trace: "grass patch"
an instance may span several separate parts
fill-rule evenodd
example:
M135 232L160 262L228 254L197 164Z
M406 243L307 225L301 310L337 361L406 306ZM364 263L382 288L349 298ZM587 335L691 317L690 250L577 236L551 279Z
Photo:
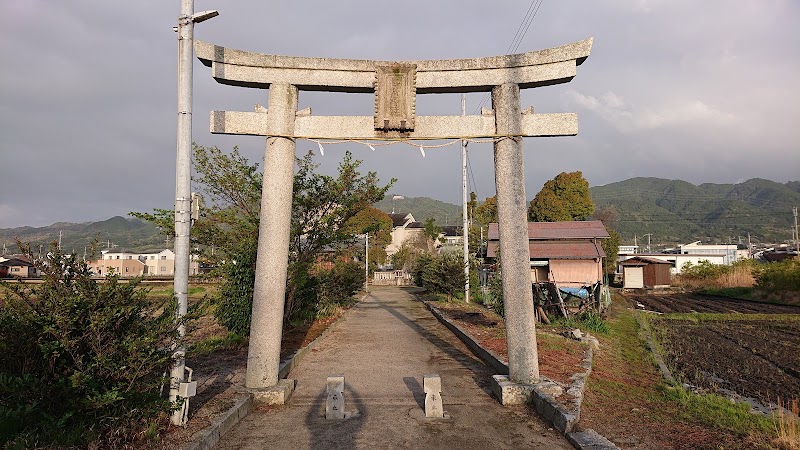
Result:
M756 432L771 435L775 435L776 423L772 418L750 413L750 408L747 404L731 402L728 398L713 393L705 394L697 394L687 390L680 386L668 386L663 389L664 396L667 400L675 402L681 406L679 410L683 418L699 422L717 429L729 431L740 436L747 436Z
M206 288L203 286L196 286L194 287L189 287L188 292L188 296L196 296L201 295L206 293Z
M561 317L554 320L553 325L571 328L578 328L584 331L592 331L598 333L607 334L612 330L600 315L591 311L587 311L576 315L572 315L566 318Z
M213 336L191 345L188 351L194 356L204 356L212 353L218 350L225 349L233 349L238 348L246 344L248 340L248 337L230 332L224 336Z
M636 319L635 312L626 308L627 301L616 295L606 320L611 329L608 333L598 335L600 349L595 355L592 373L587 382L581 424L595 429L612 440L626 438L645 448L712 448L739 449L774 448L777 422L767 417L750 415L749 406L733 404L728 398L715 395L698 395L668 384L661 376L644 337L645 328L657 335L661 327L649 322L680 315L661 316L657 317L641 314L643 329ZM712 320L712 315L686 314L682 317L697 320ZM743 319L742 315L730 314L730 319ZM775 317L762 314L765 321ZM655 345L659 346L658 336L654 336Z
M537 333L537 345L540 351L570 351L578 348L582 348L582 344L577 341L560 336L554 335L547 333Z

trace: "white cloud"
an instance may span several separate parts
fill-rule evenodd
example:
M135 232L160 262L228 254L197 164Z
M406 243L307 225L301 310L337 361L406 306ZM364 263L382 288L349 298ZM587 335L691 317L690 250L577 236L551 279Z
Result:
M613 92L607 92L598 97L583 94L570 88L566 93L567 98L577 106L593 112L610 123L620 131L628 133L637 131L688 126L704 126L708 127L728 125L737 119L734 114L725 112L698 99L681 101L677 103L645 106L640 106L628 104L623 97Z

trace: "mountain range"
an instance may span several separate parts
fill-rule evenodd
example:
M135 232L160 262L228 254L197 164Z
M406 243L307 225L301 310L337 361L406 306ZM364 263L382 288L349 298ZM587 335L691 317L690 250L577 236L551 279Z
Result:
M654 246L659 244L667 246L699 240L712 243L747 242L748 234L753 242L777 243L791 239L794 220L792 209L800 205L800 181L792 181L783 184L763 179L753 179L737 184L707 184L694 185L685 181L654 178L635 178L589 189L597 208L614 207L616 218L612 225L623 237L623 243L644 242L648 233ZM5 245L7 254L17 252L15 239L32 244L33 250L45 249L61 235L61 246L64 251L81 253L95 241L98 248L116 247L136 251L146 251L171 247L155 225L136 219L117 216L104 221L85 223L57 223L44 227L24 227L0 229L0 246ZM411 212L418 222L433 217L439 225L457 225L461 223L461 206L425 197L406 197L390 195L374 206L386 212Z
M632 241L636 235L640 237L651 234L651 240L665 245L700 240L704 242L727 243L747 242L748 233L753 242L777 243L791 239L794 223L793 208L800 205L800 182L792 181L784 184L757 178L734 184L706 184L694 185L685 181L654 178L635 178L589 189L597 209L612 205L617 213L617 221L612 225L623 237L624 242Z

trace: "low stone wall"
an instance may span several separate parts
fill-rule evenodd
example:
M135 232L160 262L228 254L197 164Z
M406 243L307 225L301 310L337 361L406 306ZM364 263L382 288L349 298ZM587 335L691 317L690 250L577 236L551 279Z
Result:
M573 431L573 428L580 418L580 408L586 381L591 373L593 350L598 340L588 335L583 338L589 342L581 365L586 372L574 374L566 392L573 398L569 408L555 400L554 395L563 393L563 388L553 381L544 379L538 385L529 387L513 383L508 380L508 366L491 350L485 349L464 330L446 317L430 302L424 300L417 296L437 319L465 343L475 355L500 374L494 376L492 386L494 393L503 404L510 404L503 402L504 398L528 399L536 408L538 413L562 433L577 449L609 450L618 449L616 445L592 429Z

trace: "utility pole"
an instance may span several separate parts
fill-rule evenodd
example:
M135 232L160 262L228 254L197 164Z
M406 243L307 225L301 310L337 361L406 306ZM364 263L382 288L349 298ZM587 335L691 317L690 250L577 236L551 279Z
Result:
M651 241L650 241L652 234L653 233L648 233L643 236L647 236L648 240L647 247L647 252L650 253L651 251L651 246L650 248Z
M59 238L58 245L58 249L61 250L62 245L62 241L63 231L59 231Z
M793 207L794 225L795 246L795 250L800 254L800 236L798 233L798 207Z
M368 268L369 264L369 235L368 231L365 235L365 292L369 293L368 282L369 276L369 272Z
M193 46L193 32L194 24L218 16L218 11L206 11L194 14L194 0L181 0L181 8L177 26L175 30L178 34L178 64L177 141L176 162L175 231L174 250L175 256L174 293L178 306L176 314L176 321L180 322L188 309L188 285L190 254L191 200L192 108ZM185 335L185 326L179 323L178 328L180 343L174 350L173 358L174 362L171 372L169 398L172 403L177 402L180 385L185 379L185 358L186 348L182 341ZM182 425L184 421L184 408L179 408L172 414L171 421L172 425Z
M469 257L468 238L469 224L467 198L467 141L463 138L461 142L462 152L462 210L463 220L462 224L463 244L463 254L465 281L465 302L470 303L469 268ZM462 116L466 116L466 95L462 92L461 101Z

